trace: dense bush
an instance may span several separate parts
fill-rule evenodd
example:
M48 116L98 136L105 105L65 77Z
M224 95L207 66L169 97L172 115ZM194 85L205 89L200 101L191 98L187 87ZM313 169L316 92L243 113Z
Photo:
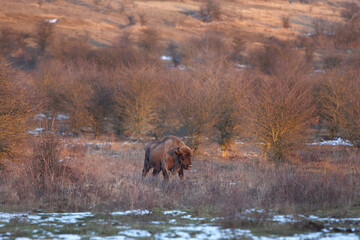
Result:
M27 122L31 108L31 104L30 99L25 90L24 85L23 76L10 66L4 59L0 58L0 163L4 158L12 155L15 150L19 148L27 129Z

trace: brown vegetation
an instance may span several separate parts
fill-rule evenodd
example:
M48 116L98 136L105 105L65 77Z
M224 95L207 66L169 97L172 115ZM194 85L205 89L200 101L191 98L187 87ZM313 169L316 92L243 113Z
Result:
M337 209L337 214L344 214L359 203L358 193L360 188L358 170L348 169L359 169L358 153L345 154L343 159L331 153L336 149L312 148L313 154L297 164L283 164L277 167L265 161L260 161L255 157L240 157L241 161L220 161L211 156L198 156L193 162L193 167L196 171L187 171L187 178L183 181L173 176L168 184L162 184L162 177L140 179L144 153L142 143L126 146L120 142L100 147L85 144L86 139L69 139L65 142L43 136L29 159L21 162L21 169L14 163L7 163L0 189L0 200L8 204L21 204L23 208L46 208L54 211L65 210L79 210L89 209L96 211L119 209L149 209L157 207L168 209L192 208L199 212L204 211L215 212L221 215L231 215L249 208L257 207L288 212L310 212L316 210ZM55 160L55 165L49 164L52 170L41 176L41 169L49 167L39 164L50 159ZM240 155L250 150L238 147L236 153ZM207 150L213 148L208 145Z
M30 106L29 98L26 93L25 89L20 85L22 76L13 69L4 59L0 59L0 163L7 157L11 156L14 151L19 148L27 129L26 124L31 109Z
M359 110L360 88L359 90L360 82L359 71L355 68L350 68L346 69L342 68L337 68L330 72L324 76L324 84L322 94L323 111L325 118L328 122L332 136L337 134L350 141L356 148L360 148L360 114Z
M193 207L225 209L234 208L238 210L254 206L274 208L288 206L301 209L348 208L358 205L358 153L350 148L334 150L336 154L305 144L323 138L342 137L356 148L360 147L360 110L359 54L357 48L360 42L358 4L343 4L340 9L313 3L305 8L301 3L218 1L162 1L161 9L158 2L138 1L134 4L109 2L108 7L101 1L85 0L83 5L70 1L39 1L35 8L28 2L20 0L9 3L0 2L0 22L12 23L0 30L0 48L3 59L0 66L0 157L5 167L1 172L0 199L3 204L39 203L55 208L83 209L108 207L112 208ZM113 142L123 138L144 142L151 138L161 139L172 134L181 137L195 152L197 175L189 171L189 179L182 182L175 180L166 185L160 184L159 179L150 179L140 182L138 170L144 155L142 143L128 148L116 143L107 147L77 143L83 135L97 139L112 136ZM28 138L29 145L24 153L14 158L17 162L8 161L27 133L26 123L31 128L42 127L45 132ZM26 95L27 90L34 93L35 105L39 106L34 115L39 116L28 121L30 101ZM36 13L36 18L29 17L29 10L13 7L14 13L3 14L3 6L14 6L21 3ZM281 13L276 16L292 16L291 27L289 17L282 18L283 29L279 27L279 18L263 18L271 11ZM60 16L54 6L74 10ZM246 144L246 151L238 152L237 138ZM31 24L34 34L28 33L24 19ZM44 17L54 18L61 16L54 24ZM333 11L335 18L327 19L329 10ZM276 160L276 167L264 159ZM313 33L305 34L312 23ZM299 15L290 15L294 7ZM170 62L161 55L172 56ZM300 13L308 20L299 19ZM259 146L263 154L254 149ZM66 115L65 120L57 117Z

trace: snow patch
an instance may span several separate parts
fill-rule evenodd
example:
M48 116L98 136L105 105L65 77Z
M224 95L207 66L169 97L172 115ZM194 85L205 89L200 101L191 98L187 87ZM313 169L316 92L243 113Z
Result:
M95 146L102 147L107 145L111 145L114 143L110 142L95 143L91 142L87 142L82 144L85 146ZM78 144L80 144L79 142Z
M187 69L186 66L180 65L178 67L179 70L184 71Z
M129 237L150 237L152 236L151 233L145 230L135 229L130 229L132 230L128 230L117 233L120 234L125 235Z
M55 18L53 19L51 19L45 20L50 23L55 23L59 20Z
M187 215L183 216L180 218L187 219L195 221L201 221L206 219L204 218L197 218L193 217L190 215Z
M296 221L293 217L292 215L287 216L283 215L275 215L271 220L276 222L280 222L278 223L282 224L296 222Z
M144 215L151 214L151 211L147 210L144 210L138 209L136 210L121 211L115 212L110 213L113 215Z
M308 143L308 145L334 145L332 146L339 145L348 146L352 146L352 145L349 141L341 139L342 138L338 138L334 140L330 140L324 141L324 140L320 142Z
M170 215L174 216L182 215L186 214L186 212L178 210L171 210L170 211L166 211L162 212L166 215L172 214Z
M46 117L45 114L40 113L35 115L35 119L42 119Z
M94 216L92 213L88 212L77 212L73 213L40 213L37 215L43 216L45 217L38 222L47 222L49 221L58 222L66 224L76 223L81 219Z
M66 115L62 114L58 114L56 117L57 120L69 119L70 117Z
M163 55L162 57L161 55L161 60L167 61L171 61L174 59L170 56L167 56Z
M325 70L319 69L318 69L313 72L315 73L325 73Z
M237 67L242 68L251 68L251 65L240 64L236 64Z
M263 209L257 209L253 208L251 209L247 209L243 212L246 214L253 213L254 212L259 213L263 213L267 212Z
M36 128L33 130L28 131L28 133L35 135L39 135L40 133L44 131L44 128Z
M60 239L73 240L77 240L81 239L81 236L72 234L59 234L61 235L56 235L56 237Z

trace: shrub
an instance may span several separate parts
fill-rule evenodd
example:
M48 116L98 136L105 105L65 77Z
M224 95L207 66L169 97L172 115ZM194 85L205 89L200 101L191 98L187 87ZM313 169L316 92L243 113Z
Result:
M136 70L132 68L122 70L120 74L117 88L115 94L116 116L117 133L121 133L125 131L130 131L136 138L151 133L154 129L157 116L157 111L159 107L160 85L161 73L157 67L149 66L144 65L139 69L137 66Z
M210 30L205 32L201 37L197 38L190 38L188 43L187 43L182 51L184 54L184 62L188 65L193 65L197 66L200 64L207 65L205 64L212 65L217 60L219 65L224 64L225 61L228 60L231 55L232 51L230 47L232 43L228 43L223 33L214 30Z
M31 108L30 100L24 88L21 75L12 68L4 59L0 59L0 161L7 157L12 156L15 150L20 147L27 129L27 122Z
M174 71L169 84L168 96L173 105L173 108L176 114L177 119L184 128L188 137L187 142L188 146L196 150L199 146L202 139L205 135L209 136L212 132L212 128L215 122L216 116L216 105L219 88L219 81L222 77L219 70L221 66L213 64L212 67L206 66L194 68L193 70L188 72Z
M360 114L359 110L360 102L360 82L359 73L356 68L351 68L345 69L337 68L325 75L322 97L322 104L325 117L329 122L330 128L334 127L338 129L339 135L351 142L355 148L360 148Z
M295 71L303 76L303 71L307 71L308 63L304 60L302 52L294 48L291 43L287 42L282 42L270 39L267 43L264 44L264 48L257 49L250 54L249 58L249 62L259 70L267 74L290 74L292 71L292 69L296 69Z
M342 63L342 59L341 56L335 54L331 52L329 54L325 56L323 60L325 67L329 69L334 68L338 66Z
M281 18L282 23L282 27L287 29L291 27L290 17L289 16L285 16Z
M161 44L160 40L161 40L159 33L155 29L149 28L144 28L140 33L138 41L138 45L144 55L145 60L154 59L158 60L159 57L161 52L160 50L161 48Z
M289 152L302 145L306 128L308 128L313 119L315 110L311 95L312 86L305 74L297 74L298 69L293 71L282 71L269 77L264 76L260 76L251 80L254 87L250 92L247 101L244 105L247 110L247 116L249 123L250 136L254 138L255 141L259 142L265 154L265 157L271 160L279 161L284 160Z
M64 64L59 61L53 60L39 61L37 70L33 72L33 87L35 91L37 99L41 104L41 109L43 114L45 114L45 121L44 126L46 130L55 131L55 125L56 117L63 109L63 102L64 90L66 85L65 80L66 68Z
M243 80L242 74L231 69L221 68L218 80L219 82L219 89L218 94L216 97L217 100L215 108L216 113L214 126L217 131L216 134L216 139L218 143L221 147L222 153L222 157L226 157L227 152L233 143L235 139L244 127L244 118L243 106L239 106L239 101L236 101L245 97L247 89L247 87Z
M172 61L173 61L175 67L179 65L182 59L182 54L179 49L179 47L175 42L171 41L170 41L168 45L167 50L168 51L170 56L172 57Z
M359 24L360 18L360 7L357 3L353 2L349 2L344 4L344 8L341 12L341 16L346 20L349 22L351 22Z
M47 21L42 21L38 23L37 28L35 31L34 39L38 46L40 54L43 54L48 46L50 45L53 40L54 26L53 24Z
M200 11L200 18L205 22L211 22L215 20L219 20L221 19L221 15L222 13L220 4L217 1L213 0L208 0L201 6Z
M26 43L27 34L20 32L18 32L12 29L8 28L3 28L1 29L0 30L0 46L1 54L5 56L15 52L20 52L24 51L24 50Z

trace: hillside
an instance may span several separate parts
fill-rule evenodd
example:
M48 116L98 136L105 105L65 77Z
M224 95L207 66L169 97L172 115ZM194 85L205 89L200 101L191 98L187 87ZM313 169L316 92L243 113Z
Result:
M248 44L259 41L258 36L273 37L281 39L292 39L296 36L313 32L313 19L323 19L330 22L335 21L341 21L340 13L344 2L340 0L326 1L313 1L309 4L285 1L260 1L256 0L246 1L222 1L220 5L221 9L220 20L208 22L201 21L199 10L205 3L197 1L136 1L104 0L100 1L88 0L55 0L51 1L31 0L2 0L0 4L0 26L15 29L31 34L40 20L53 20L57 32L69 37L88 36L92 44L96 46L109 45L120 35L125 31L138 32L144 25L154 28L159 31L162 39L166 40L170 39L180 43L189 37L196 36L208 30L216 30L228 35L240 32L250 40ZM290 28L282 28L282 18L290 18Z

